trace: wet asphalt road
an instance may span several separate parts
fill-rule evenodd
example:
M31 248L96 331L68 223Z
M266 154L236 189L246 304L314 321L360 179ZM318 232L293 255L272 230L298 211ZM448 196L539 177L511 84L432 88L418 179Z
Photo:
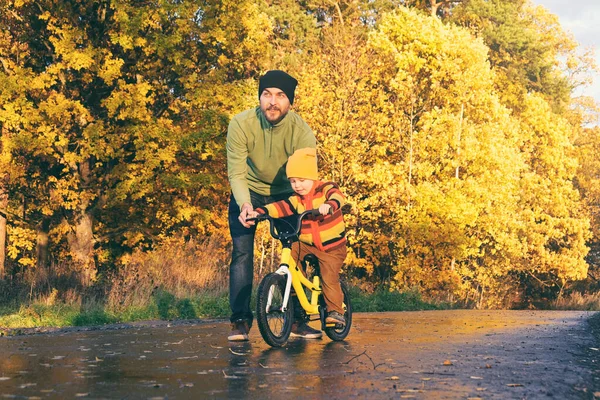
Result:
M594 313L554 311L475 311L469 310L355 314L353 327L346 341L291 339L286 347L274 350L265 344L256 328L251 330L251 341L244 343L228 343L226 337L229 327L226 321L219 320L121 325L92 330L65 330L42 334L0 337L0 397L23 399L293 399L401 399L592 399L600 395L600 346L587 321Z

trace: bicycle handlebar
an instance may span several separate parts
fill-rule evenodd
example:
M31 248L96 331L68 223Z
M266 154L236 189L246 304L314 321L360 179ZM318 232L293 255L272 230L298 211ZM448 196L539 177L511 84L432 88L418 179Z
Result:
M317 216L321 215L318 209L310 209L312 210L307 210L298 215L297 224L293 232L276 232L274 221L280 218L275 218L267 214L258 214L258 216L254 218L249 218L245 221L254 221L259 222L263 220L269 220L270 224L270 233L272 237L276 239L281 240L289 239L298 235L301 229L302 221L305 216L309 215L313 216Z

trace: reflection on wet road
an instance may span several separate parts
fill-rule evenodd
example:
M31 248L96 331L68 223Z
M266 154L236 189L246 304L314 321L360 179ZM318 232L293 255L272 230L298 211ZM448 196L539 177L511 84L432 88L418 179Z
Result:
M251 330L251 341L244 343L228 343L226 337L229 327L226 321L202 321L184 324L34 335L0 338L0 394L6 398L174 399L201 398L259 399L308 398L533 398L552 395L558 398L567 398L578 394L591 374L577 367L578 346L593 347L592 337L584 330L585 320L592 313L578 312L495 311L430 311L395 313L355 314L353 329L345 342L292 339L284 349L273 349L264 343L256 327Z

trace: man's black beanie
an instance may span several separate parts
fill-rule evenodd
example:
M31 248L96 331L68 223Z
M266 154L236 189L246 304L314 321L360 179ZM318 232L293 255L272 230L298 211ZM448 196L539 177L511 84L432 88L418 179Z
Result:
M259 87L258 92L259 100L261 95L265 88L269 88L273 87L281 90L285 93L289 100L291 105L293 104L294 98L294 94L298 81L294 78L285 72L280 70L270 70L261 77L259 81Z

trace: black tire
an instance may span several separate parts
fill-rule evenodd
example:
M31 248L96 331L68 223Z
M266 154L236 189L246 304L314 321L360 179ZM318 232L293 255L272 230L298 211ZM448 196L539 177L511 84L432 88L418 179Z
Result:
M351 301L348 288L345 282L341 281L340 283L341 285L343 296L343 300L345 307L345 311L344 316L346 323L343 327L339 328L333 327L329 327L325 328L325 332L328 337L332 340L336 341L340 341L345 339L349 333L352 323L352 308Z
M261 334L266 343L274 347L280 347L286 344L288 340L293 322L293 302L288 300L287 309L282 312L283 301L285 292L286 280L286 276L274 273L270 273L263 278L258 288L256 317L258 326ZM269 292L272 292L271 305L268 306Z

